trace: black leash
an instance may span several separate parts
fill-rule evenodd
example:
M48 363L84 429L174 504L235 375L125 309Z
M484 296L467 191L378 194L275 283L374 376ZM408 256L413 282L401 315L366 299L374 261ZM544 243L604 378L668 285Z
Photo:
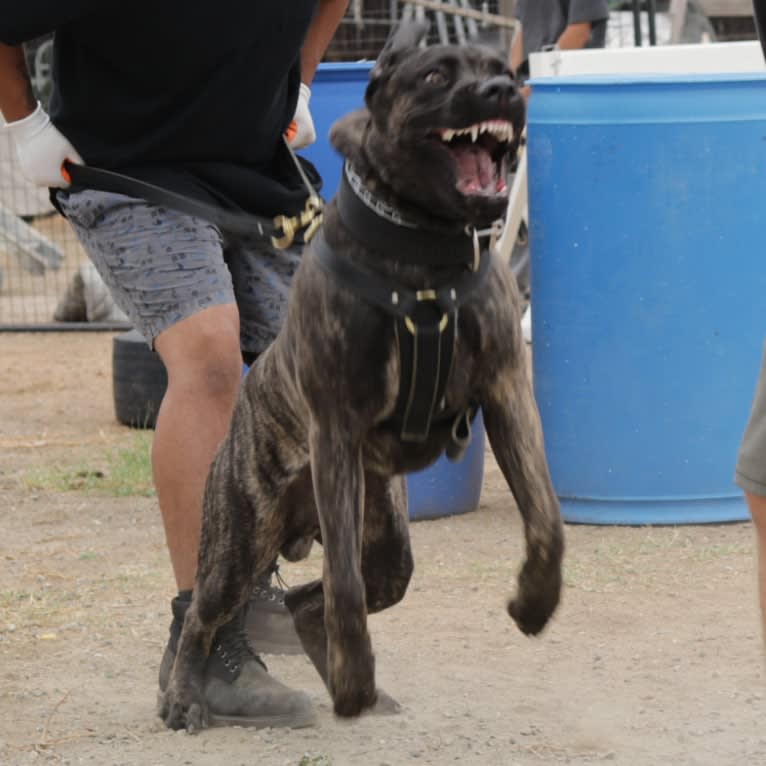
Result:
M144 200L154 205L167 207L177 211L201 218L228 232L267 240L276 248L285 248L292 244L296 234L304 228L304 241L308 241L321 223L323 202L312 186L287 140L284 141L308 191L308 197L302 214L290 217L282 215L270 218L248 213L231 211L178 193L162 187L112 171L65 161L61 171L67 180L79 187L115 193Z
M270 237L275 234L276 228L272 220L264 217L230 211L186 196L141 180L111 171L66 161L65 166L72 184L79 187L120 194L144 200L154 205L167 207L177 211L201 218L228 231L242 234L255 232L262 237Z

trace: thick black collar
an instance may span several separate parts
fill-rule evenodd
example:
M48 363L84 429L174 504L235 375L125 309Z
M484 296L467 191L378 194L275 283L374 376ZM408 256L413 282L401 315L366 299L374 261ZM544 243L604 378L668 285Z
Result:
M385 250L387 258L415 265L440 266L464 265L475 270L477 266L478 252L478 237L475 229L471 227L457 227L451 231L436 230L422 227L404 218L399 211L374 196L363 184L362 180L346 161L342 175L337 197L338 212L343 224L357 240L373 251Z

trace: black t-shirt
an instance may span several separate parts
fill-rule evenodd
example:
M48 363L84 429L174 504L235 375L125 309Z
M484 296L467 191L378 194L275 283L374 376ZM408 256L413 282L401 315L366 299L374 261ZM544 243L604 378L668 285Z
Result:
M179 0L137 0L110 4L99 0L26 0L6 5L0 18L0 41L16 45L54 30L54 86L49 109L54 124L73 144L87 164L124 173L201 199L263 215L293 214L302 208L307 192L281 139L294 114L300 81L299 53L317 0L276 1L218 0L214 3Z

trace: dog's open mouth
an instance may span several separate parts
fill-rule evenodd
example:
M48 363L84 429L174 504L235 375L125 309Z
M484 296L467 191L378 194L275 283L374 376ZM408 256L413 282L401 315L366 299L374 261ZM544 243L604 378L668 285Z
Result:
M454 129L440 129L431 135L441 140L455 161L458 191L465 196L477 195L488 196L506 195L508 191L506 180L506 161L514 135L514 129L511 122L497 119L480 122L464 128Z

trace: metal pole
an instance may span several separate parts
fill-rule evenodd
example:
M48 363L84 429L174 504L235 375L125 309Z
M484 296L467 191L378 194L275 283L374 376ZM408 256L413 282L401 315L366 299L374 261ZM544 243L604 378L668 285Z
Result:
M649 37L650 45L654 47L657 43L656 36L656 0L648 0L648 11Z
M633 0L632 5L634 25L634 40L636 47L642 47L642 42L641 22L640 13L640 0Z

